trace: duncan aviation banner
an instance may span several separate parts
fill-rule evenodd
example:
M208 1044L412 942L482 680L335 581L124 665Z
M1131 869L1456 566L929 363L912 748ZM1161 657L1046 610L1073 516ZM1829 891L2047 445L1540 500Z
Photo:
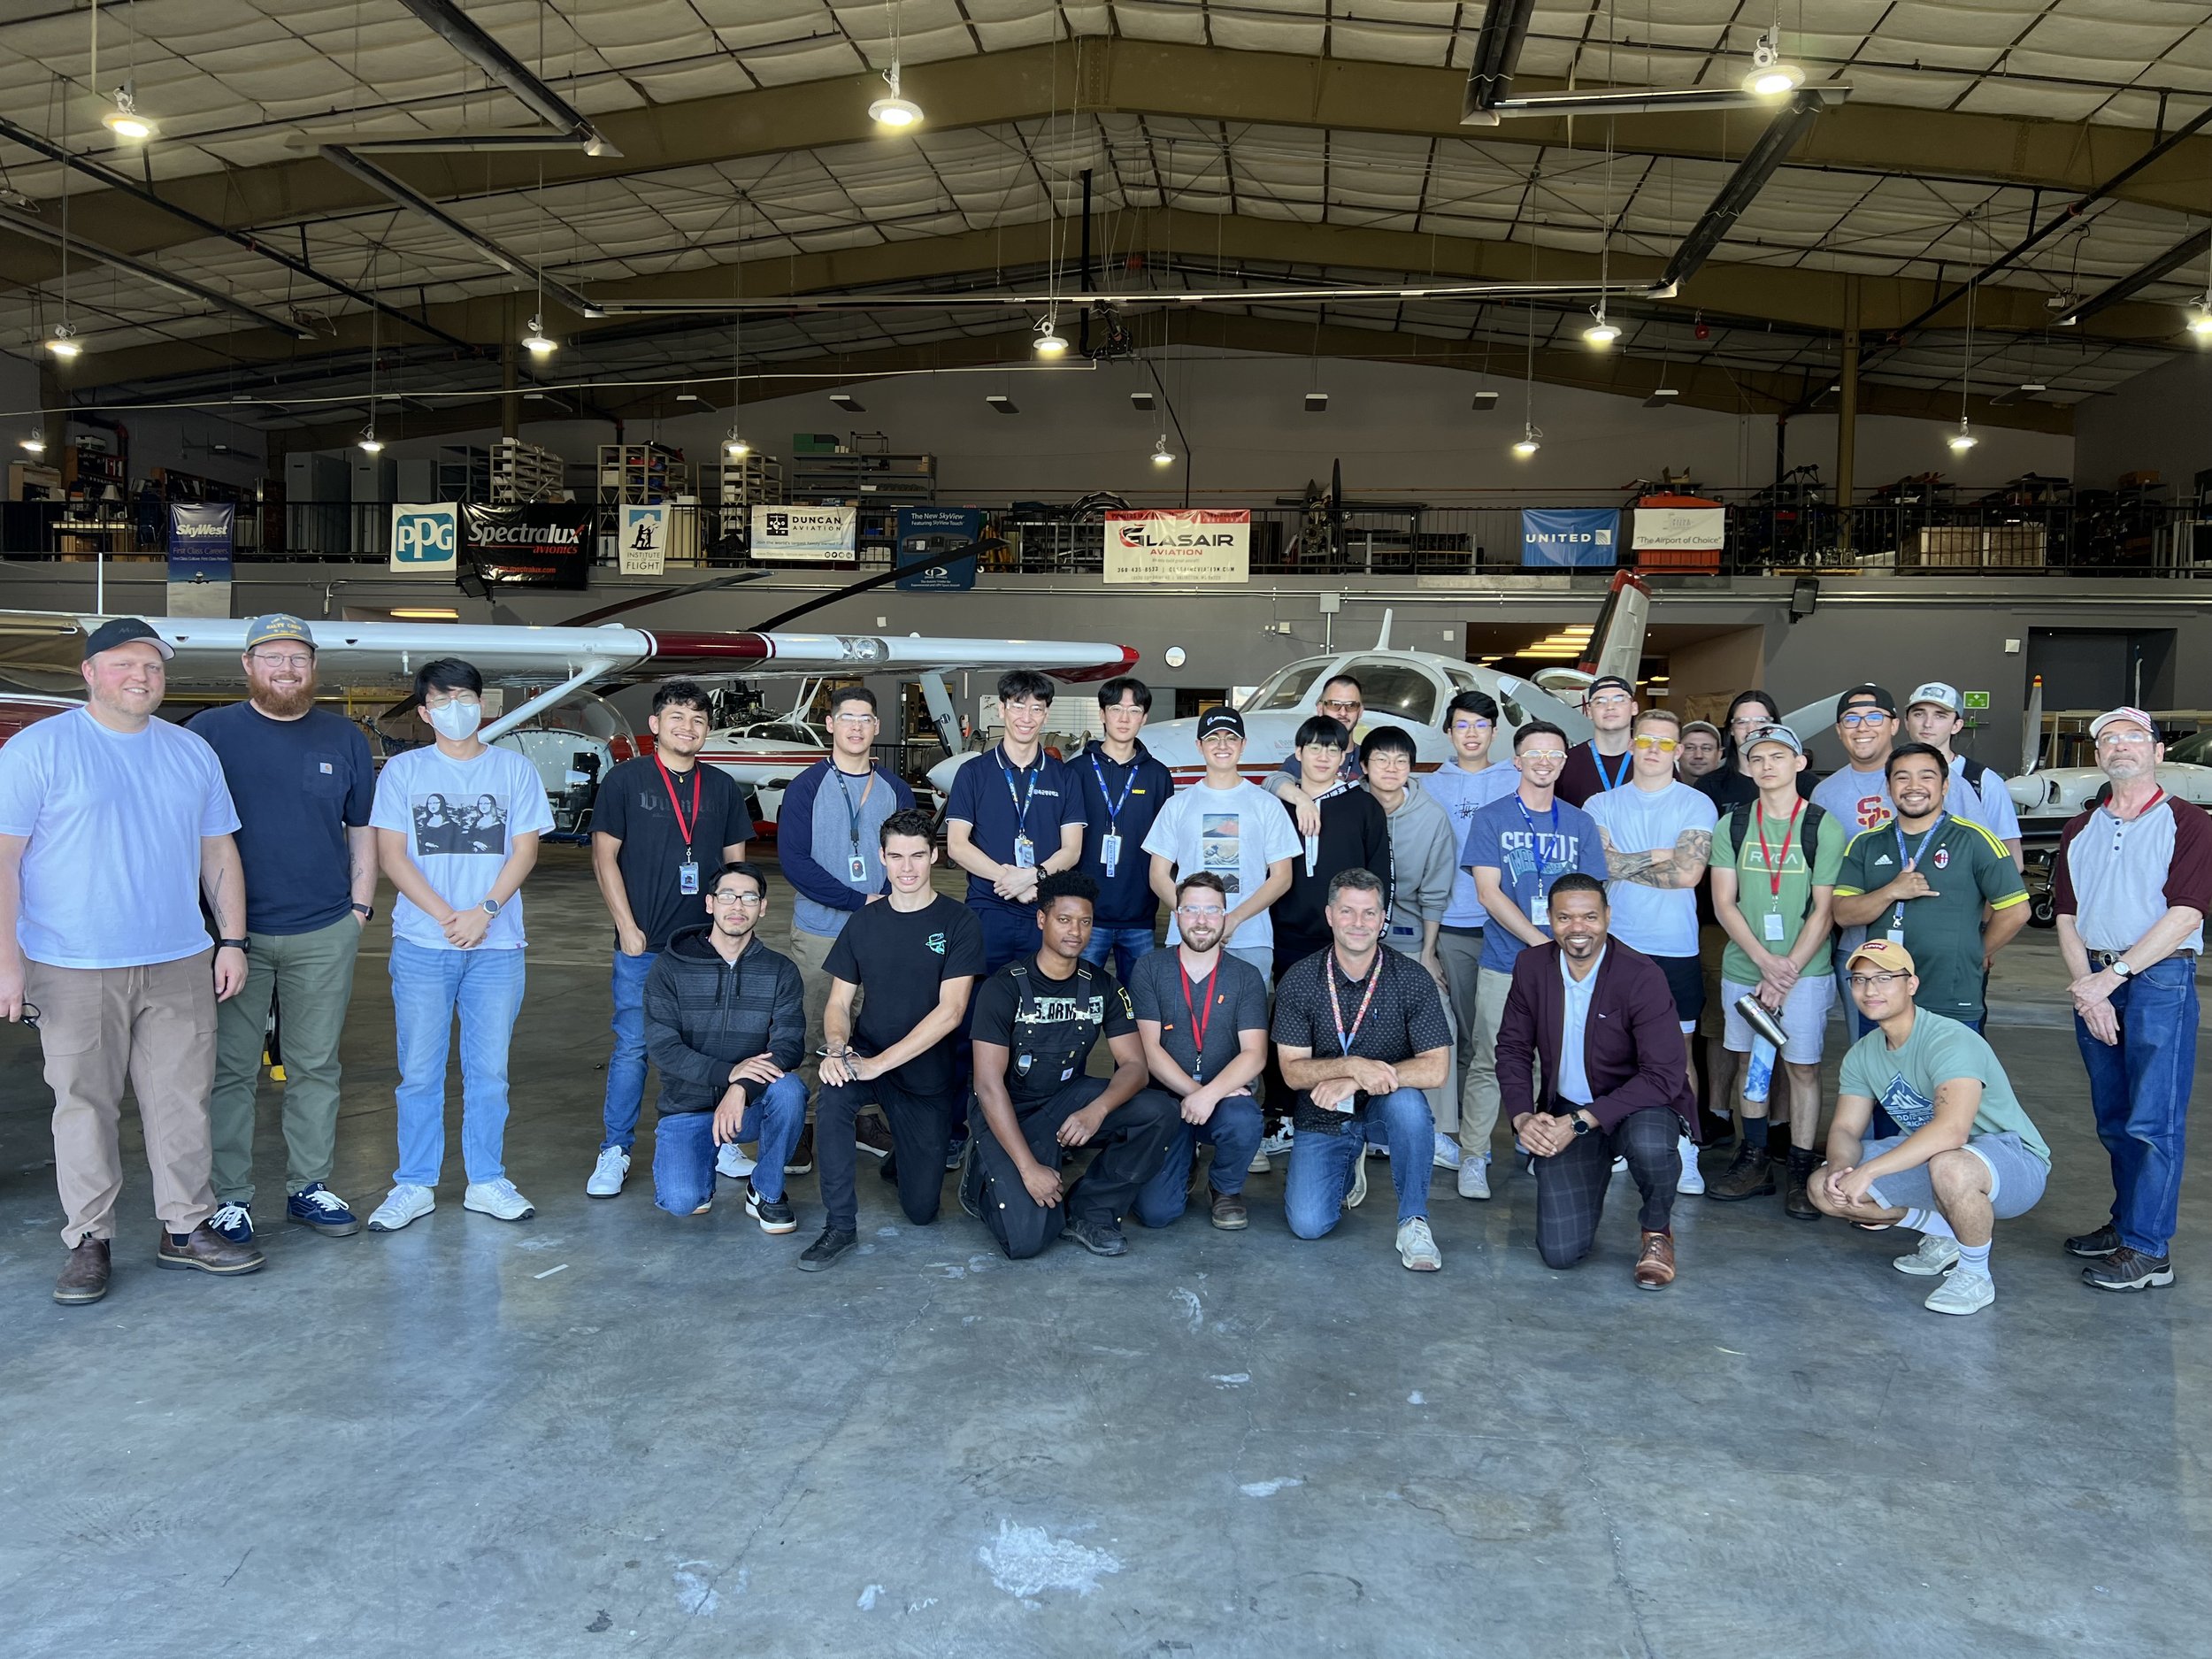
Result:
M1123 510L1105 512L1103 579L1107 584L1243 583L1248 580L1251 516L1248 511L1183 510Z
M491 583L584 590L595 534L596 509L589 503L542 503L511 505L460 504L463 557Z
M1619 511L1616 509L1582 509L1552 510L1524 509L1523 513L1523 567L1614 566L1618 552Z
M755 505L751 511L751 557L755 559L819 562L848 562L855 559L857 510L852 505Z

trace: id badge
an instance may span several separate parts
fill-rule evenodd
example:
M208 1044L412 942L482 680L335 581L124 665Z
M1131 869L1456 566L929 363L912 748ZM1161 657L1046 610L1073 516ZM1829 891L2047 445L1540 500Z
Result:
M1768 912L1763 918L1764 940L1768 942L1782 942L1785 938L1784 920L1779 912Z
M684 895L697 895L700 891L700 865L695 861L687 861L679 865L680 890Z
M1030 838L1023 834L1017 837L1014 843L1014 864L1017 868L1025 869L1033 868L1036 863L1034 843Z
M1531 896L1528 906L1530 918L1532 925L1540 928L1549 928L1548 896L1540 894Z
M867 864L864 855L854 854L849 861L849 873L851 882L857 886L864 886L868 879Z
M1888 931L1886 937L1893 942L1901 946L1905 945L1904 932L1901 926L1893 926Z
M1118 833L1110 833L1102 837L1101 845L1102 858L1106 873L1110 876L1116 872L1122 849L1122 839Z

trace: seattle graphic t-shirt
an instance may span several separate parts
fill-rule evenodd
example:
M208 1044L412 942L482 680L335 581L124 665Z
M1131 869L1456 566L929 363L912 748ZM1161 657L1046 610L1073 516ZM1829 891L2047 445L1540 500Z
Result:
M432 887L457 912L480 906L490 891L519 835L550 832L555 823L535 766L514 750L488 746L466 762L449 759L433 746L405 752L388 762L379 779L370 822L375 829L404 834L410 856ZM436 920L401 894L395 902L392 925L398 938L424 949L453 949ZM518 892L492 920L479 949L519 949L525 947L521 898Z

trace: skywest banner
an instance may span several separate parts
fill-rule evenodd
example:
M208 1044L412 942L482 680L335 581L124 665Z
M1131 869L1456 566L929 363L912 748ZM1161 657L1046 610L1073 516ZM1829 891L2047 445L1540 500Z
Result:
M1248 511L1183 510L1110 510L1104 516L1103 580L1107 584L1156 585L1187 583L1240 583L1248 580L1251 517Z

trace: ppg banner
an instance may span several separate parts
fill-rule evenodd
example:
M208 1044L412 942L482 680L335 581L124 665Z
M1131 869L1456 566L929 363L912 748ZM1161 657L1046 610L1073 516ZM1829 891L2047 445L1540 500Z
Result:
M1248 510L1123 510L1104 513L1103 580L1110 584L1240 583L1248 580L1251 519Z
M982 534L985 514L979 509L922 507L898 510L896 564L902 568L941 553L973 544ZM930 569L897 576L896 588L910 592L971 591L975 586L977 561L973 554Z
M457 572L459 535L457 504L449 502L430 503L396 503L392 510L389 568L394 572L424 572L450 575Z
M172 503L169 508L168 578L169 582L228 582L232 578L235 506L230 503Z
M590 503L535 503L498 506L461 503L462 550L473 568L489 582L503 585L586 589L597 510Z
M657 576L664 574L671 511L665 504L626 504L622 507L618 552L620 574Z
M828 563L851 560L856 557L856 509L850 505L754 505L751 511L751 557L755 558Z
M1620 515L1617 509L1523 510L1523 565L1526 567L1612 566L1617 563Z

